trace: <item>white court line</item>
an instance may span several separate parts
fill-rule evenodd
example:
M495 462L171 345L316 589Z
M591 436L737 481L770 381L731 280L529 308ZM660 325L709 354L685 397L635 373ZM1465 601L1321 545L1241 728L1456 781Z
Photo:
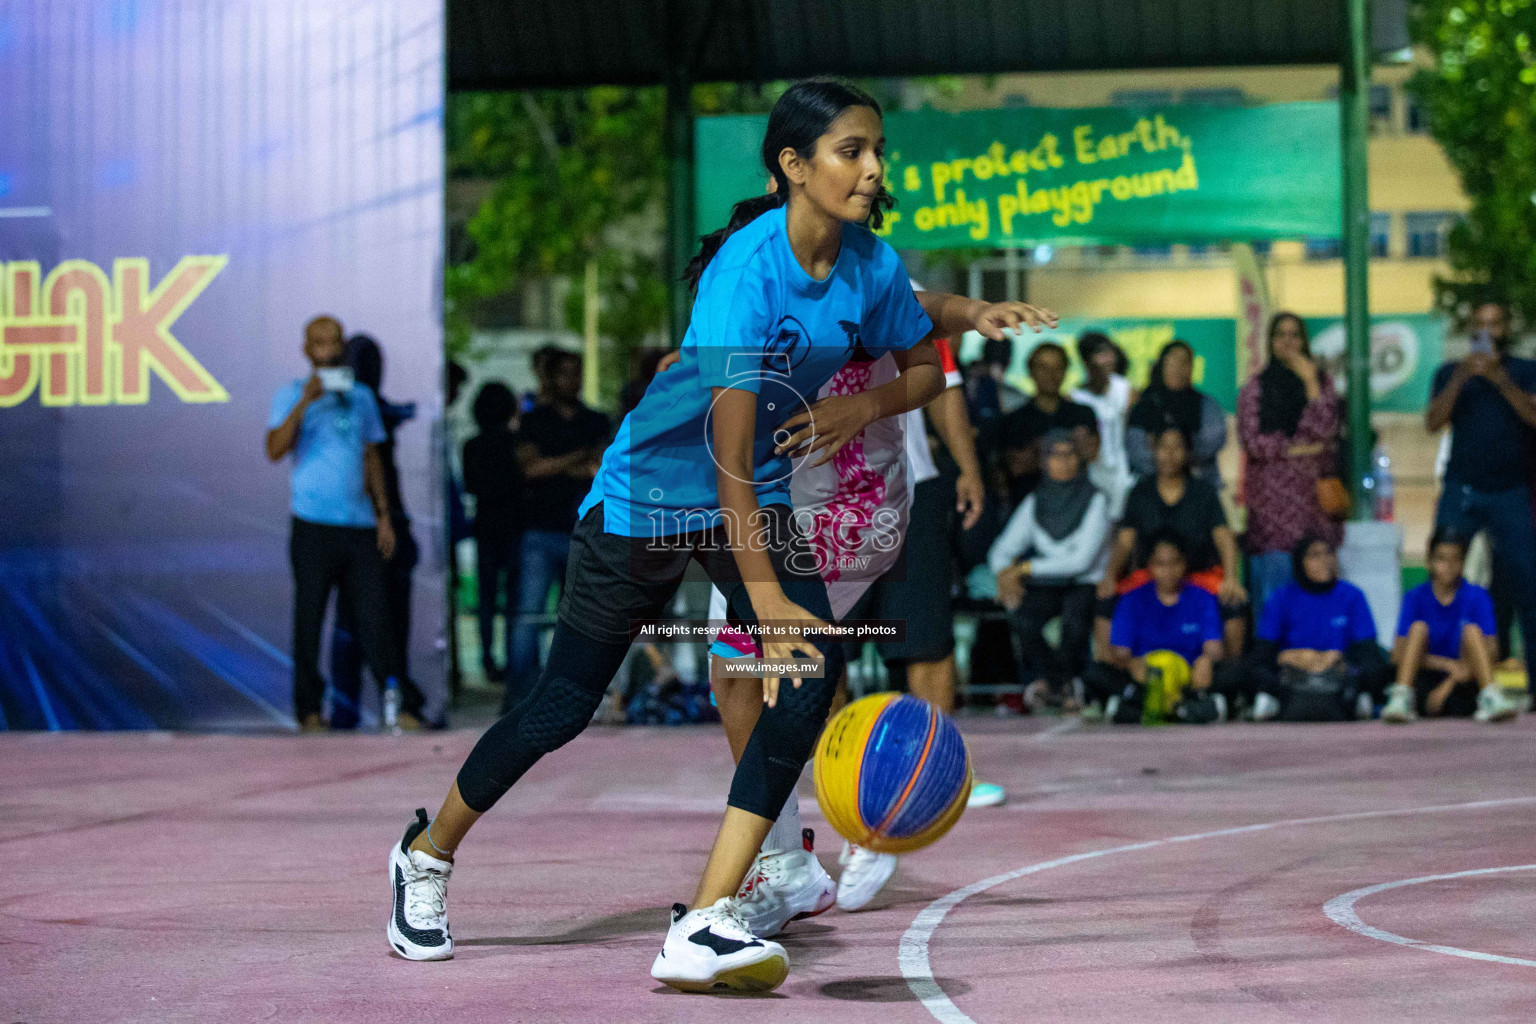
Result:
M1354 908L1355 903L1366 896L1401 887L1437 881L1504 873L1536 870L1536 864L1481 869L1427 876L1383 883L1357 889L1334 898L1324 905L1324 913L1337 924L1363 936L1409 947L1448 955L1483 961L1523 966L1536 967L1536 961L1428 943L1403 936L1367 925L1359 917Z
M1282 820L1152 840L1086 852L1029 865L973 883L937 899L919 913L902 938L898 957L901 971L911 990L935 1018L944 1024L978 1024L972 1018L959 1009L938 984L933 975L929 955L929 943L934 932L952 909L969 897L1024 876L1084 861L1177 843L1266 831L1278 828L1409 815L1471 810L1536 802L1536 797L1520 797L1466 803L1391 810L1381 810Z

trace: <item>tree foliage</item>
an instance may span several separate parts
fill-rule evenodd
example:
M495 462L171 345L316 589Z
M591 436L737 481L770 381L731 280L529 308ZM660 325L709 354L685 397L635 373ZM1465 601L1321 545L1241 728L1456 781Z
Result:
M495 179L496 185L467 225L473 255L446 268L445 316L450 353L466 355L477 304L537 278L562 277L573 283L564 308L567 324L578 331L583 324L585 271L590 262L598 266L599 334L615 344L607 363L623 374L632 348L666 324L669 291L663 243L666 181L665 92L658 88L596 87L582 90L452 94L447 109L448 172L451 176ZM768 111L789 82L762 85L721 83L695 86L692 99L697 115ZM889 109L944 101L958 93L959 79L881 79L860 82Z
M1448 313L1460 318L1481 298L1503 298L1527 324L1536 319L1536 49L1536 0L1419 0L1411 14L1413 40L1433 56L1433 66L1420 71L1409 85L1427 111L1432 133L1459 174L1472 205L1465 221L1453 229L1448 240L1452 275L1436 281L1438 302Z
M598 324L603 334L630 342L661 325L667 303L653 246L614 244L613 230L654 210L661 203L665 174L663 143L664 97L658 89L593 88L581 91L458 94L451 98L448 117L448 170L451 175L494 178L497 184L466 226L474 247L471 259L447 268L446 309L451 345L464 348L476 301L501 294L527 279L568 276L580 284L588 261L597 261L604 300ZM573 327L581 326L581 303L578 297Z

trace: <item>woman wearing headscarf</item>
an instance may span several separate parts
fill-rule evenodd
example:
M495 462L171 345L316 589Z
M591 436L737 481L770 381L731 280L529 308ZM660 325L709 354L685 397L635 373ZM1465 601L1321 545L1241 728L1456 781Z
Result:
M1110 532L1107 497L1089 482L1073 433L1060 428L1048 432L1041 443L1045 471L1033 492L1024 499L990 549L988 561L997 579L999 600L1009 612L1011 624L1019 640L1026 673L1059 694L1081 676L1087 664L1094 612L1096 586L1105 573ZM1042 636L1046 623L1059 616L1062 624L1059 648L1053 652Z
M1338 430L1338 404L1332 382L1311 357L1306 326L1297 315L1281 311L1271 319L1268 333L1269 357L1265 367L1245 384L1238 398L1238 430L1246 457L1247 547L1250 554L1250 581L1256 605L1261 608L1266 599L1291 579L1291 552L1304 535L1311 534L1336 547L1343 541L1343 525L1325 513L1318 495L1318 481L1333 471Z
M1275 591L1262 610L1252 648L1240 668L1245 679L1233 688L1254 698L1254 719L1370 716L1371 704L1356 700L1357 694L1380 699L1392 678L1392 666L1378 644L1375 622L1363 591L1338 576L1337 549L1328 539L1305 534L1290 553L1293 580ZM1336 677L1338 689L1334 706L1308 710L1299 706L1310 697L1296 684L1310 676Z
M1219 491L1222 485L1217 459L1226 442L1228 433L1226 414L1214 399L1193 387L1194 353L1188 342L1176 339L1162 349L1150 372L1148 386L1131 409L1127 423L1125 446L1131 472L1140 480L1157 473L1153 449L1156 437L1169 427L1177 427L1190 442L1190 475L1210 484Z

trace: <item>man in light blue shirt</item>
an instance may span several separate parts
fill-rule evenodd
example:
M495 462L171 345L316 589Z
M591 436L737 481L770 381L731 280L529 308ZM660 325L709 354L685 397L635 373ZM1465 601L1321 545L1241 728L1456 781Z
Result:
M351 602L364 655L377 680L402 681L405 675L388 635L383 562L392 555L396 541L389 515L379 444L387 438L375 396L367 386L354 381L344 362L343 330L337 319L323 315L306 324L304 351L314 370L307 379L293 380L275 395L269 417L265 452L274 463L292 454L290 555L295 587L293 658L295 712L302 731L322 729L321 711L324 683L318 668L321 626L332 589L339 588L343 599ZM402 691L402 725L419 724L420 694L411 686Z

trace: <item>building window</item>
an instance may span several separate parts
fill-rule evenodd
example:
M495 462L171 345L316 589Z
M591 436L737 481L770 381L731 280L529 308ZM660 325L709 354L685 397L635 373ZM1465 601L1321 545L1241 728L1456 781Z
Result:
M1144 107L1170 105L1174 102L1174 93L1170 90L1117 90L1111 94L1110 101L1112 105L1123 107Z
M1216 106L1245 106L1251 102L1244 90L1236 87L1223 87L1219 88L1202 88L1185 90L1180 100L1186 104Z
M1369 117L1372 131L1377 131L1390 129L1392 125L1392 91L1390 86L1384 85L1374 85L1370 87L1369 102Z
M1417 98L1410 93L1406 93L1406 129L1409 133L1418 134L1426 134L1430 132L1428 110Z
M1005 95L1002 99L1001 106L1007 108L1022 108L1030 106L1029 98L1027 94L1023 92L1012 92Z
M1266 257L1270 254L1273 244L1272 240L1267 239L1251 240L1249 244L1256 256L1262 258Z
M1447 236L1458 219L1456 214L1448 212L1422 212L1405 214L1405 229L1408 257L1435 258L1445 255Z
M1371 213L1370 220L1370 253L1373 258L1385 258L1389 255L1391 226L1391 213Z
M1305 252L1308 259L1318 260L1339 259L1342 255L1342 241L1338 238L1308 238L1305 242Z
M1172 245L1165 243L1144 243L1132 246L1132 251L1136 259L1140 261L1164 261L1170 259L1172 254Z
M1387 85L1371 85L1368 104L1370 130L1375 133L1392 129L1392 88ZM1326 94L1329 99L1338 100L1340 93L1339 87L1335 85L1329 87Z

